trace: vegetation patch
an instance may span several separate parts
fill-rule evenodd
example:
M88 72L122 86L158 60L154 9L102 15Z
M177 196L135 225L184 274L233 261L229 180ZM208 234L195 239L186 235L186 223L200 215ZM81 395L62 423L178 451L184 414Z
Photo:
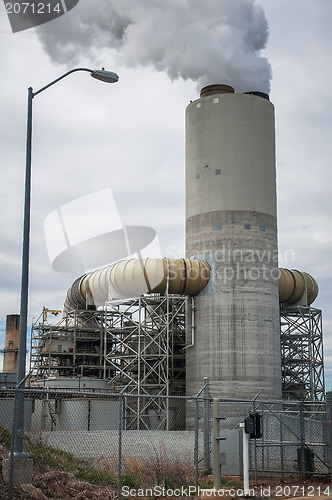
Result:
M2 426L0 426L0 444L9 450L11 447L11 432L6 428Z
M109 486L113 486L117 485L117 479L104 469L92 467L77 459L70 453L50 446L44 445L41 441L34 442L28 437L24 437L24 450L33 460L36 467L38 463L38 467L48 471L49 469L53 468L60 472L71 473L74 477L78 479L94 485ZM11 447L11 433L7 428L0 426L0 444L9 451ZM52 497L53 493L48 490L44 492L46 496ZM42 481L39 480L37 484L42 485Z
M122 485L132 488L150 488L158 485L167 488L172 488L187 487L195 484L195 474L189 452L187 455L183 454L178 457L170 457L163 446L160 450L155 450L154 453L148 452L145 457L124 456L122 460ZM99 464L104 468L112 475L117 476L117 462L108 458L99 460Z

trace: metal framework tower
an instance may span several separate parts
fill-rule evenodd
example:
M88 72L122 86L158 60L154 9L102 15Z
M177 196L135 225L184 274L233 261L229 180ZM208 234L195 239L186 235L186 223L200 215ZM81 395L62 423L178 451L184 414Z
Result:
M125 406L126 428L158 428L170 428L169 395L185 394L185 313L187 298L181 297L150 295L122 301L111 301L106 304L107 309L112 319L107 329L107 335L111 340L111 350L107 353L106 358L114 375L109 382L111 388L116 391L125 389L126 393Z
M74 310L69 312L55 325L48 322L45 308L33 326L31 342L32 351L31 358L32 377L38 381L49 378L84 377L107 381L111 392L124 392L124 416L126 429L171 429L173 413L185 410L176 405L172 395L184 395L186 374L185 351L190 338L187 330L196 328L192 323L195 317L189 298L182 296L161 296L156 294L129 299L114 300L107 302L103 310ZM282 386L284 398L313 401L322 401L325 395L324 378L322 319L321 310L299 305L280 309Z
M109 339L106 334L107 326L110 319L107 311L74 310L69 312L56 324L49 324L45 307L42 313L32 326L31 335L31 351L30 370L32 370L32 377L38 380L53 377L90 377L102 379L106 379L112 376L110 368L106 363L105 354L111 348Z
M32 327L30 369L35 380L55 377L60 381L62 377L84 377L107 380L110 389L114 392L125 391L125 427L131 429L171 428L170 417L173 411L178 411L173 402L170 409L170 395L185 395L185 377L186 309L188 298L184 296L161 296L156 294L130 299L120 299L107 302L103 310L75 310L68 312L55 326L49 323L44 310Z
M322 316L321 310L306 306L283 307L280 312L281 328L281 352L283 397L287 399L295 399L313 401L320 401L324 399L325 391L323 349Z

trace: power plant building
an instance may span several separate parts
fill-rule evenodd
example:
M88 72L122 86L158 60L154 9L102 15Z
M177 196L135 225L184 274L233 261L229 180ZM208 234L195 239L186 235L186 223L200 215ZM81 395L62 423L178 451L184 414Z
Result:
M254 398L260 391L265 399L291 398L321 400L324 396L321 313L310 305L318 294L317 282L308 273L278 268L274 107L267 95L259 92L235 93L231 86L211 85L202 89L200 98L190 103L186 111L186 256L182 259L131 259L115 263L77 278L68 291L62 320L51 326L44 314L33 326L31 366L34 383L62 387L108 387L110 391L117 392L125 388L128 394L143 395L145 399L125 409L131 428L145 427L148 418L158 418L158 429L169 425L169 407L147 400L147 396L194 395L201 390L205 376L210 380L210 391L213 397L247 399ZM316 349L311 349L307 338L312 338Z

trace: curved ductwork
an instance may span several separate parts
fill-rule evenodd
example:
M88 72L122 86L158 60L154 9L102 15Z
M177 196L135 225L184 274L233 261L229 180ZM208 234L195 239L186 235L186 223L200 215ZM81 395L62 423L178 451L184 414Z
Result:
M68 290L64 306L64 312L74 309L85 309L87 300L91 297L91 301L95 306L103 305L109 296L116 298L134 297L149 293L184 295L194 296L206 286L210 277L210 265L205 261L193 259L167 259L148 258L144 259L134 259L124 260L90 273L84 275L76 280Z
M184 295L194 296L204 289L210 278L211 268L207 261L192 259L167 259L147 258L145 259L136 259L124 260L84 275L75 280L68 291L64 305L64 312L75 309L85 309L87 300L97 306L103 305L108 297L119 298L134 297L149 293ZM306 294L308 306L314 302L318 294L318 283L309 273L279 268L279 303L295 304Z
M282 303L293 304L299 301L306 292L308 305L314 302L318 294L319 289L316 280L308 273L295 270L290 270L282 268L279 268L279 301Z

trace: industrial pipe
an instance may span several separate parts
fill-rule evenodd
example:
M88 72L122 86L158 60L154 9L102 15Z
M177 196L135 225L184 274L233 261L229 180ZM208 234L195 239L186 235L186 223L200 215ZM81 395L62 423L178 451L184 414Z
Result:
M183 295L193 296L199 293L209 282L211 266L205 261L193 259L166 259L147 258L145 259L135 259L123 260L93 272L86 274L74 281L68 291L64 306L64 312L74 309L85 309L87 300L92 302L95 306L103 305L109 296L114 298L135 297L147 293L153 293Z
M96 306L103 305L109 296L116 298L133 297L148 293L170 294L195 296L206 286L210 278L211 268L207 261L192 259L167 259L147 258L145 259L135 259L123 260L82 276L75 280L68 291L64 306L64 312L74 309L86 309L87 297ZM318 294L318 283L309 273L279 268L279 303L295 304L306 292L308 306L314 301Z
M293 304L299 301L302 296L306 293L308 306L309 305L314 302L318 294L319 289L316 280L308 273L295 270L290 270L282 268L279 268L279 302L284 303Z

